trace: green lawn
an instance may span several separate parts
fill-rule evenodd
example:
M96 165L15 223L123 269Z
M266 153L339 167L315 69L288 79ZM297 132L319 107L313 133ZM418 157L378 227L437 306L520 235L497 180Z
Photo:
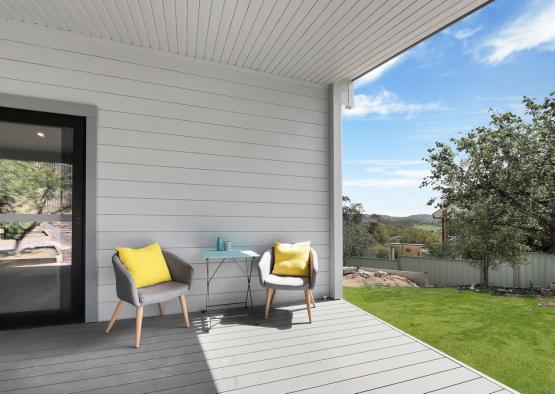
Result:
M461 361L523 393L555 393L555 308L541 307L536 305L537 299L514 297L505 297L452 289L360 288L344 288L344 298L350 302Z

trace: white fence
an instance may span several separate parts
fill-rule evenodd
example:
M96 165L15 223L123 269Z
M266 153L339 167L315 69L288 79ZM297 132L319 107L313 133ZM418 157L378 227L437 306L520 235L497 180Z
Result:
M344 265L419 272L424 272L428 274L430 284L439 287L449 287L480 282L480 272L477 267L464 260L445 259L424 257L411 257L403 256L397 260L391 260L362 257L350 257L345 259ZM514 270L511 265L504 264L495 270L491 269L489 274L490 284L497 286L514 287L529 287L530 285L548 288L555 279L555 255L539 253L529 253L526 259L526 263L518 266Z

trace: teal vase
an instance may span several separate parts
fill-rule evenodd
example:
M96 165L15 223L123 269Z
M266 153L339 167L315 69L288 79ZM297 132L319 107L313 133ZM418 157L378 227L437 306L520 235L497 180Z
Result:
M224 249L224 243L221 237L218 237L217 239L217 243L216 247L217 251L223 251Z

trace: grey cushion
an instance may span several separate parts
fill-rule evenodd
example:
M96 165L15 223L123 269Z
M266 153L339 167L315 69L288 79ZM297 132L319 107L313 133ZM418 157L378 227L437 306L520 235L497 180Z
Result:
M146 305L165 302L178 297L183 294L188 290L189 286L183 283L172 281L164 282L156 285L139 288L138 291L139 300L142 305Z
M276 289L284 289L295 290L308 289L309 285L309 277L298 277L282 276L270 274L265 278L265 286Z

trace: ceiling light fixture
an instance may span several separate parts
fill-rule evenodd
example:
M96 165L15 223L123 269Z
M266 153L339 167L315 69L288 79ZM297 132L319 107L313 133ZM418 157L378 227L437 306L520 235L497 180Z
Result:
M41 138L45 138L45 133L40 131L36 133L37 136Z

